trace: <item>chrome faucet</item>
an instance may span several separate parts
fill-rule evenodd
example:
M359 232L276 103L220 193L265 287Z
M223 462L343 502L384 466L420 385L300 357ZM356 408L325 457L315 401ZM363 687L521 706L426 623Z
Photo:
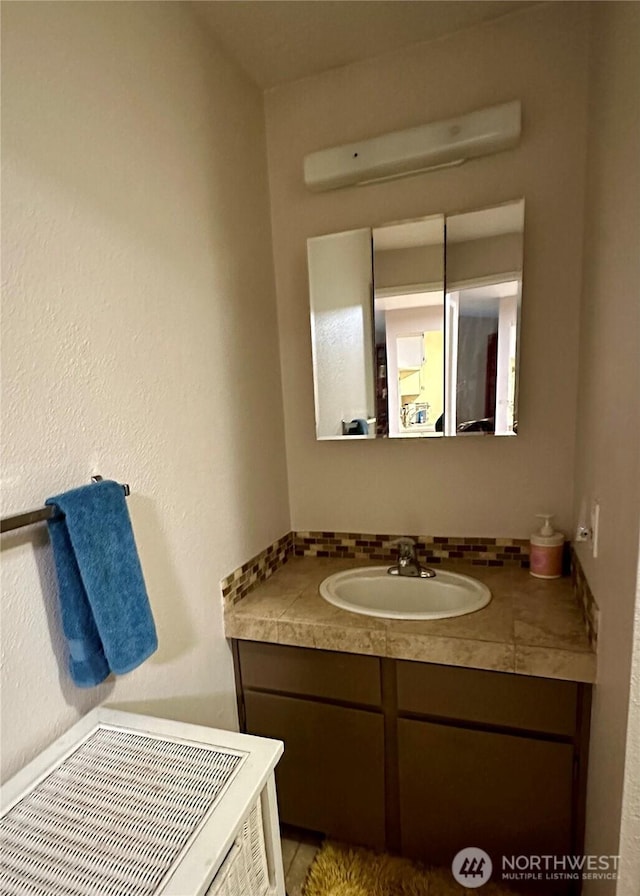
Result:
M398 538L393 544L398 547L398 560L397 564L388 568L387 572L391 575L395 575L412 577L429 578L435 577L436 573L433 569L421 566L416 553L416 544L413 539L406 537Z

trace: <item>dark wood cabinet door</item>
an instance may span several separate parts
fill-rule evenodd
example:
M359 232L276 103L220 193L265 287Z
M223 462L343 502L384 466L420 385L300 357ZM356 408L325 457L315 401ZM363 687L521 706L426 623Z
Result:
M565 855L571 849L573 748L572 744L411 720L399 720L399 765L402 845L404 854L437 864L448 865L459 850L469 846L480 847L490 854L495 866L503 855Z
M284 755L276 770L276 778L280 817L283 822L322 833L349 843L383 849L385 842L384 768L384 727L382 714L337 706L320 702L249 691L244 693L247 733L283 739L285 746Z

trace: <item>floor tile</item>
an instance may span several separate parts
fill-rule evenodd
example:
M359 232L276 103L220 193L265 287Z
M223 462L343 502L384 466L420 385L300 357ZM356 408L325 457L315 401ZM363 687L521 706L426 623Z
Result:
M318 843L300 843L291 863L288 873L285 877L287 896L301 896L303 886L305 882L309 869L318 850Z
M289 871L294 858L300 844L298 840L293 839L286 837L282 837L281 841L284 872L286 877Z

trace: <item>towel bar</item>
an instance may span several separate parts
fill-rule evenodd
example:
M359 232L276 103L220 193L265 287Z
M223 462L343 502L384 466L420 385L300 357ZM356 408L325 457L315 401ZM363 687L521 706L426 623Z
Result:
M52 506L46 506L39 509L5 517L0 520L0 533L3 533L27 526L53 518L56 513L56 509ZM128 484L122 484L125 496L129 496L130 492L130 488ZM101 475L91 476L92 482L98 482L102 480Z

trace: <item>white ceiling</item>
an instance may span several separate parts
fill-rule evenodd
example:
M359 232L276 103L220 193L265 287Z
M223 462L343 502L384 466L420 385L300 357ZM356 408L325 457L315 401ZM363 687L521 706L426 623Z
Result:
M195 0L194 7L219 42L257 84L264 89L360 60L369 59L413 43L431 40L461 29L508 14L532 4L533 0Z

